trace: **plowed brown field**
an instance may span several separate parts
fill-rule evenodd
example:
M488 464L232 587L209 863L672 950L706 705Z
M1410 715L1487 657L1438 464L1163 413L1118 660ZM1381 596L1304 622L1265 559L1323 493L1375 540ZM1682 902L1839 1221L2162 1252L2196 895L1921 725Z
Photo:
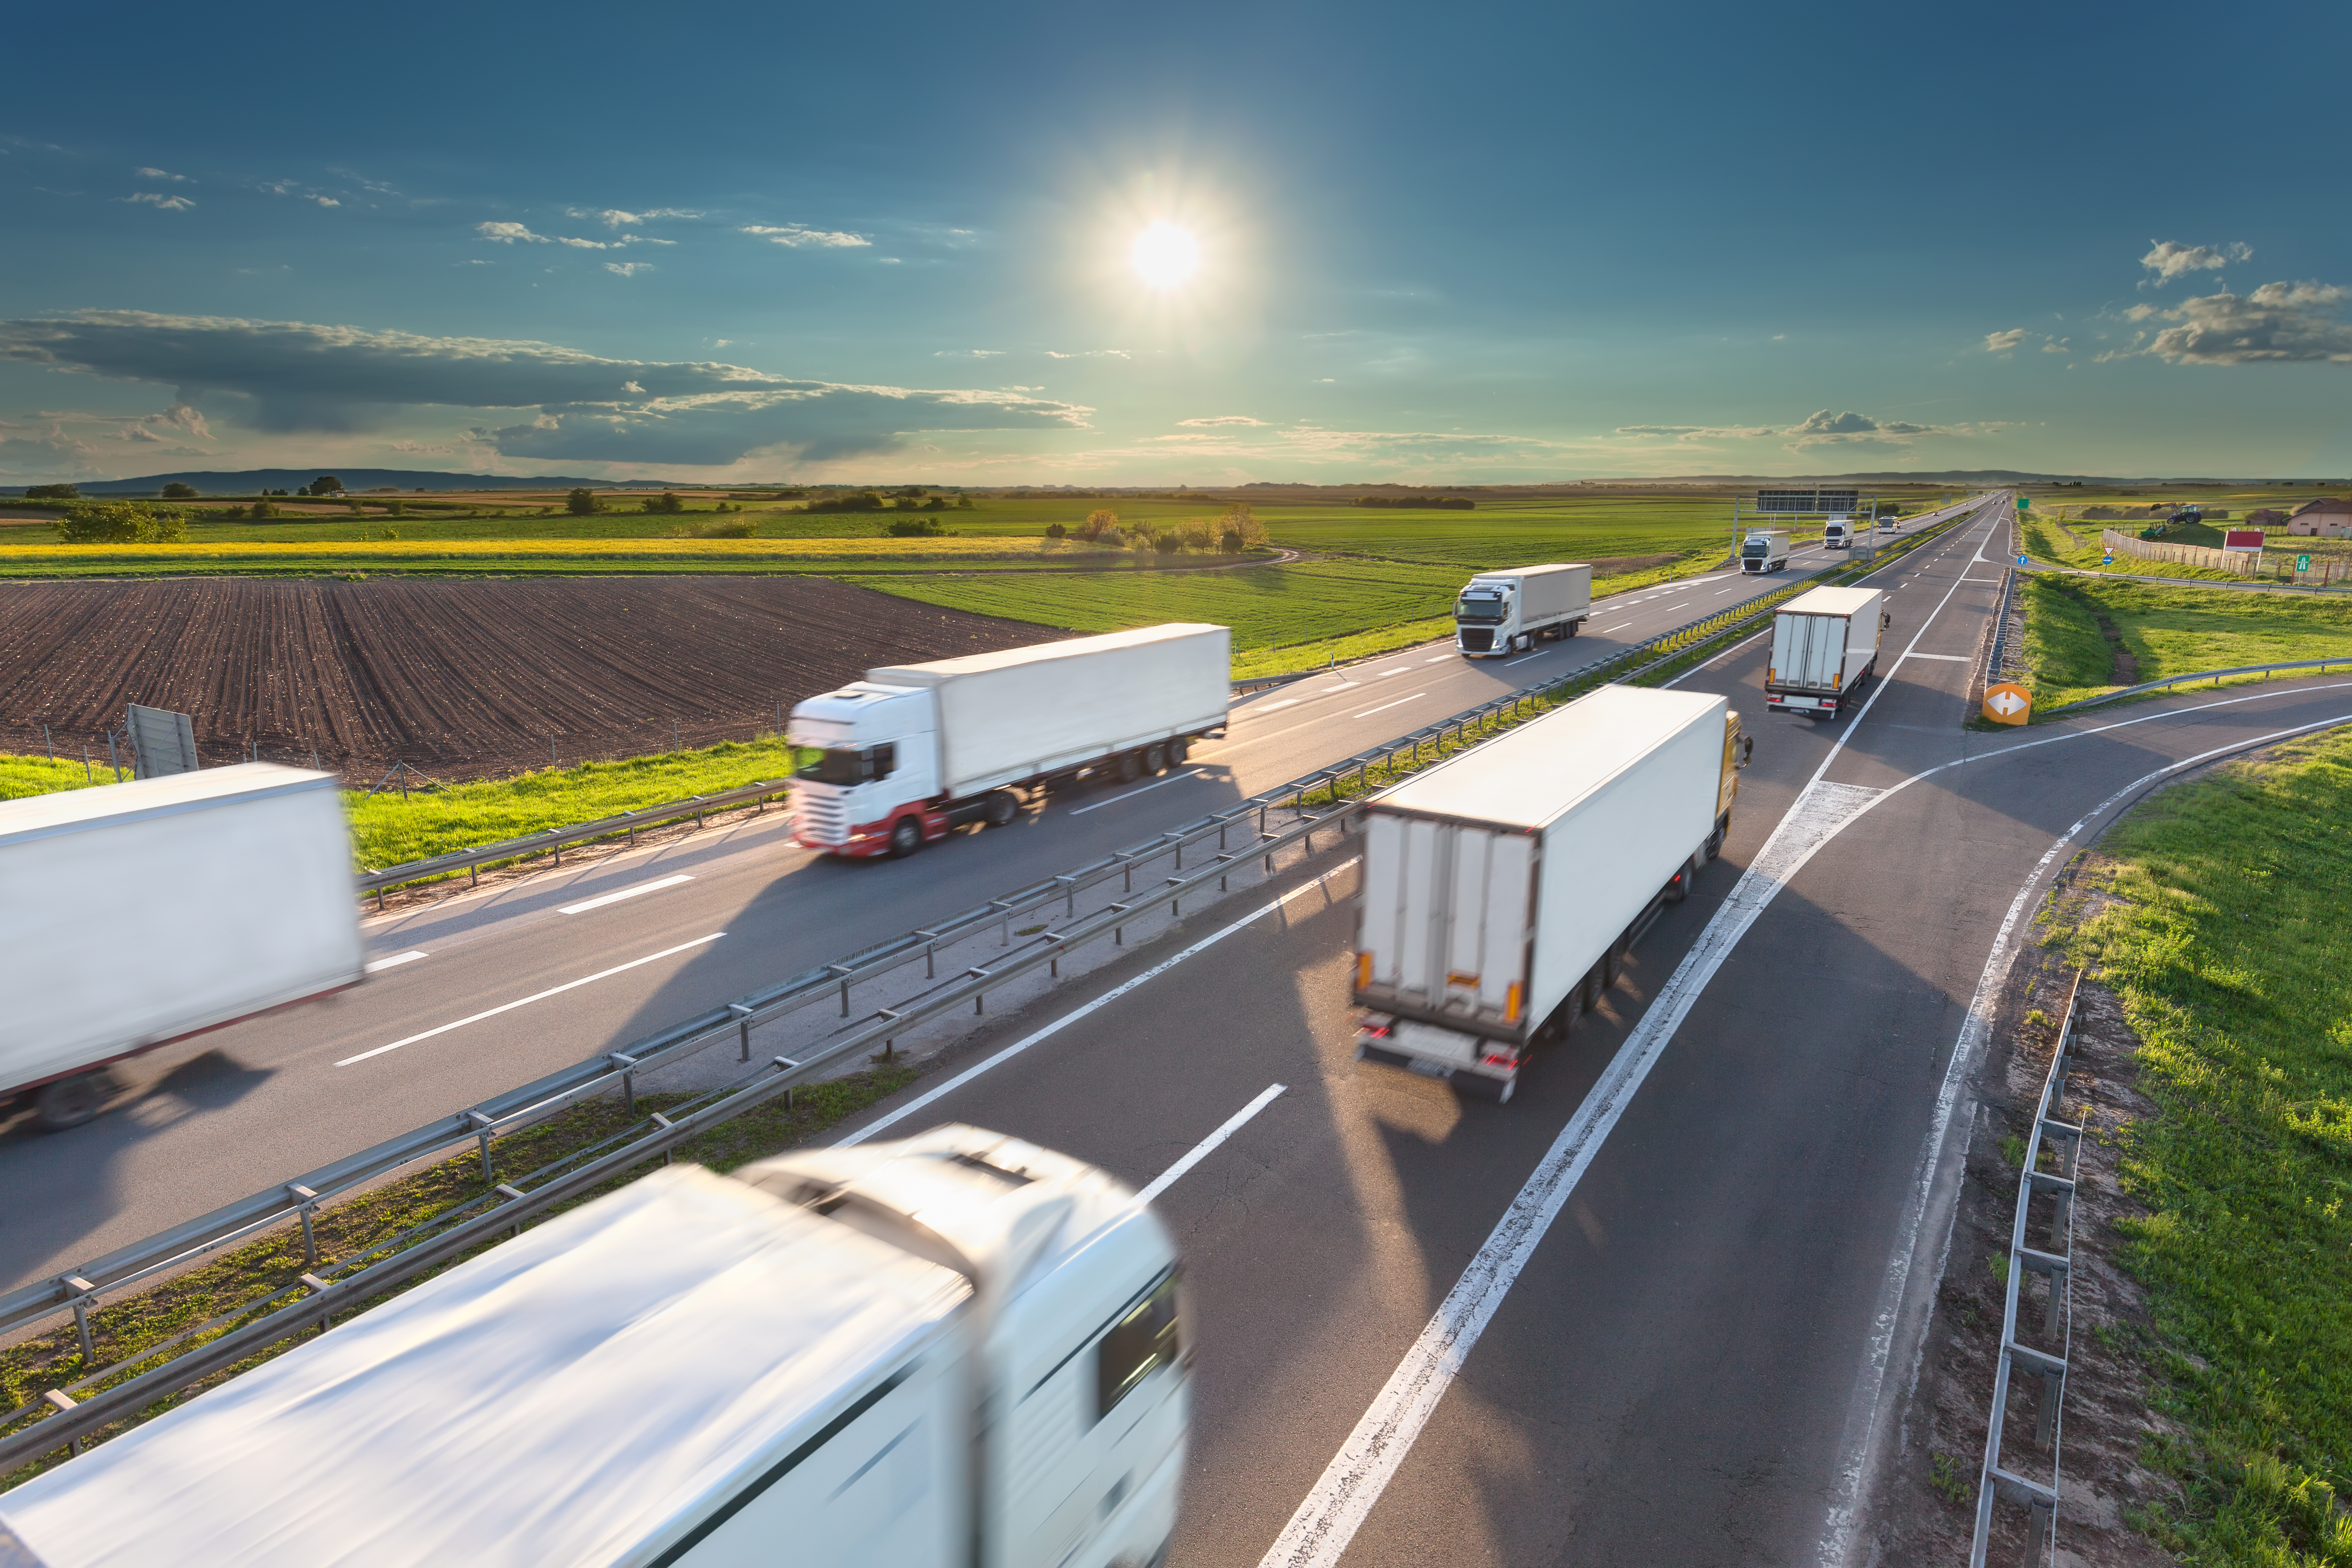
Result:
M551 755L565 763L668 750L673 730L684 746L749 738L798 700L884 666L1045 641L1055 634L1032 625L941 608L820 579L766 577L674 579L580 578L540 581L207 579L0 583L0 750L38 752L46 722L61 756L121 725L129 702L190 712L205 762L234 762L254 742L266 760L307 762L314 746L322 766L372 780L397 761L453 780L548 764Z

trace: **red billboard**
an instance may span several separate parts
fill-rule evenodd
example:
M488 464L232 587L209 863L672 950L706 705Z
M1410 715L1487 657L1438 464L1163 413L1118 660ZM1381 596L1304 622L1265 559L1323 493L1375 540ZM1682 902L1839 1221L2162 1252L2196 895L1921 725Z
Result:
M2222 549L2236 551L2261 551L2264 546L2265 531L2260 529L2226 529Z

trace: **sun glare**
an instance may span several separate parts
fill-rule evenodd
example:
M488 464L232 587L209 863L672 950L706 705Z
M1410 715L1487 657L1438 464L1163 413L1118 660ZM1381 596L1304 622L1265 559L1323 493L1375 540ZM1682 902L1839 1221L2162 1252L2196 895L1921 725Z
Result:
M1181 283L1195 270L1201 256L1198 242L1191 233L1163 221L1151 224L1135 239L1130 258L1138 274L1150 286L1166 289Z

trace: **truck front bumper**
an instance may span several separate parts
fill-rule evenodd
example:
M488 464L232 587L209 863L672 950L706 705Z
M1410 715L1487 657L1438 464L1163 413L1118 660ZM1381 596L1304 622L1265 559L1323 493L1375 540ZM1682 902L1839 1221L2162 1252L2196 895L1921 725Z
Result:
M1492 1091L1504 1102L1511 1098L1525 1054L1506 1043L1379 1014L1360 1015L1356 1038L1357 1059L1401 1068L1423 1076Z

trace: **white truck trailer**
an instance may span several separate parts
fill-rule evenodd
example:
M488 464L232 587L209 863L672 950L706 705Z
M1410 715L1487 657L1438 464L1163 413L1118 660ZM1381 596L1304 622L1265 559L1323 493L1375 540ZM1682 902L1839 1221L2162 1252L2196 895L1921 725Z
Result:
M1354 982L1358 1058L1492 1091L1507 1101L1529 1051L1561 1036L1614 980L1622 957L1663 905L1686 897L1693 875L1718 852L1732 818L1738 772L1751 745L1724 697L1611 685L1441 764L1374 798L1367 813Z
M0 943L9 979L0 1001L0 1107L29 1103L40 1125L55 1131L90 1120L115 1090L108 1065L247 1017L351 986L363 976L363 958L347 825L333 776L270 764L250 763L0 802Z
M1852 704L1874 672L1883 632L1891 618L1884 606L1885 594L1875 589L1825 587L1810 590L1787 603L1776 614L1766 684L1768 710L1817 718L1834 717L1843 704Z
M1180 1327L1177 1258L1165 1230L1136 1195L1095 1168L1006 1137L953 1125L901 1143L801 1152L723 1175L669 1166L504 1243L0 1495L0 1562L35 1568L306 1568L323 1560L385 1568L1090 1568L1160 1562L1174 1525L1189 1425L1189 1357Z
M1791 544L1791 531L1784 529L1751 529L1747 533L1740 552L1740 567L1744 574L1759 574L1785 569Z
M963 823L1010 824L1022 807L1016 791L1087 774L1130 780L1181 763L1192 740L1223 732L1231 691L1229 628L1205 624L1172 624L927 663L875 668L864 679L796 705L787 730L792 744L823 753L796 772L791 805L796 843L842 856L909 855Z
M1574 637L1580 625L1590 616L1591 568L1589 563L1553 563L1478 574L1463 588L1456 604L1457 648L1467 657L1494 657L1526 650L1538 637L1557 639Z
M1854 540L1856 531L1853 521L1847 517L1832 517L1825 520L1823 526L1822 545L1825 551L1842 551L1850 548Z

